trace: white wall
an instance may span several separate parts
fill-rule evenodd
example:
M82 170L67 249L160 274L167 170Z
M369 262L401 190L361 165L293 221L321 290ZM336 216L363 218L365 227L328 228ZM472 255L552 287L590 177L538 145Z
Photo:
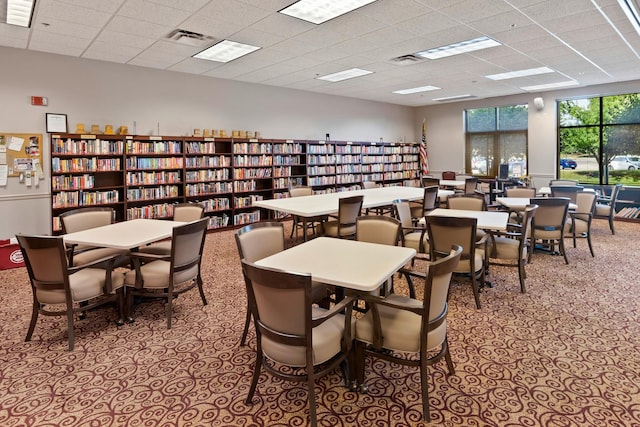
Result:
M430 171L436 175L445 170L464 171L464 154L465 144L463 114L465 109L522 104L529 104L528 139L529 174L532 178L536 187L547 185L550 179L555 178L557 167L557 121L556 100L564 99L632 93L639 92L639 81L626 82L557 91L551 91L539 93L531 93L461 102L445 103L441 105L415 108L415 123L420 123L426 117L426 131ZM544 107L541 111L537 111L533 104L534 97L543 97Z
M413 108L347 98L231 81L186 74L0 47L0 95L0 132L21 133L42 133L44 141L44 163L46 179L38 188L28 188L18 183L16 178L10 178L7 187L0 187L0 238L10 237L17 233L48 233L50 229L50 153L45 125L45 113L63 113L68 115L69 132L75 132L76 123L84 123L87 132L92 124L120 126L127 125L130 133L164 135L190 135L194 128L226 129L230 136L232 129L260 131L262 138L323 139L328 132L333 140L378 141L381 137L386 141L396 141L401 138L414 142L418 128L414 121ZM49 100L49 107L30 106L30 96L46 96Z

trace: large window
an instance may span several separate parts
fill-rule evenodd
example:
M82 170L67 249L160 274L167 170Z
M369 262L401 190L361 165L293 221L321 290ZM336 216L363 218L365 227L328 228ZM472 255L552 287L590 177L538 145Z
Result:
M516 177L527 175L527 158L528 142L527 138L528 120L528 105L516 105L493 108L470 109L465 111L466 135L465 168L466 172L481 177L495 177L499 175L499 164L509 164L509 175Z
M640 93L559 101L559 127L558 134L559 170L558 177L569 179L575 179L584 184L612 184L619 183L637 185L640 180Z

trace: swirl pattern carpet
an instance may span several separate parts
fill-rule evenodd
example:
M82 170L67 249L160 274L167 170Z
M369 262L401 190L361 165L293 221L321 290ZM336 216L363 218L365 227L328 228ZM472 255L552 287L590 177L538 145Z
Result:
M31 311L31 293L25 268L0 272L0 426L300 426L309 424L305 385L281 381L263 373L252 405L245 404L254 362L255 335L251 332L248 346L240 348L246 298L232 230L208 234L205 248L204 283L209 305L203 306L196 291L184 294L175 301L173 329L167 330L163 304L159 301L144 302L136 308L135 323L116 327L116 312L110 307L96 310L76 322L76 350L67 351L65 318L40 317L31 342L24 342ZM520 293L516 269L491 265L490 278L496 285L481 292L483 309L477 310L468 283L452 283L448 324L450 347L457 374L448 376L444 361L429 368L429 391L433 426L640 426L640 289L638 283L639 223L616 222L617 235L610 235L606 221L595 220L592 231L596 258L592 258L583 239L575 250L568 241L569 266L560 257L536 253L527 269L527 294ZM345 389L340 371L316 381L319 425L325 426L423 426L418 370L369 359L365 368L369 394L360 394Z

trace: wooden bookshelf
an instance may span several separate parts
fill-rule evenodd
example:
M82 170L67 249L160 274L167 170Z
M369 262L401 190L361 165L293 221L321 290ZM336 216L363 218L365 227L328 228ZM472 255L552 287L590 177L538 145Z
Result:
M310 185L316 194L357 189L364 180L373 180L384 185L419 185L418 144L298 140L116 135L51 134L51 181L53 234L61 233L59 215L63 212L85 206L107 206L114 209L116 221L138 218L172 218L175 204L185 202L198 202L204 206L211 230L234 227L266 219L269 213L252 205L257 200L288 197L288 189L293 186Z

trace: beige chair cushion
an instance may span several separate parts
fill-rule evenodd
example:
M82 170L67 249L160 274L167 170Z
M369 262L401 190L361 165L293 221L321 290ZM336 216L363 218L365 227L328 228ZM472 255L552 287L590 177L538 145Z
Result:
M80 302L89 300L100 296L104 294L105 275L105 269L87 268L79 271L69 276L70 289L73 302ZM43 304L65 304L65 294L64 289L48 290L37 289L36 292L38 301ZM121 288L124 283L124 276L121 272L113 271L111 276L113 290Z
M600 216L609 216L611 212L611 207L610 205L600 204L596 204L595 209L595 215Z
M420 238L422 236L422 232L415 231L417 232L410 232L404 236L405 242L404 247L412 248L419 252ZM429 253L429 243L427 237L427 233L425 233L423 239L424 249L424 253Z
M312 330L313 354L313 364L316 365L326 362L341 351L341 339L343 332L345 319L343 315L338 314L324 322ZM266 357L276 362L295 367L302 367L306 366L305 352L305 347L294 346L290 346L273 341L262 335L262 348ZM314 306L312 309L312 316L315 317L321 316L327 310ZM352 319L352 337L355 333L355 319Z
M165 240L150 244L139 249L141 252L154 254L161 255L167 255L171 253L172 240Z
M391 350L409 352L418 352L420 347L421 317L414 313L404 310L399 310L389 306L378 305L383 339L383 347ZM356 323L356 336L358 340L373 344L373 323L372 310L370 310ZM446 339L446 320L437 328L427 335L427 350L435 349ZM407 306L422 307L422 302L401 295L393 294L387 297L388 301Z
M572 218L568 218L565 227L565 236L571 236L573 235L572 231L572 227L575 227L575 231L577 235L584 233L588 233L589 229L587 221L578 218L574 219Z
M331 220L321 224L322 230L324 231L324 235L334 237L338 237L338 226L339 222L335 220ZM350 226L343 226L341 229L342 236L347 236L356 234L356 225Z
M495 258L501 259L505 259L518 260L520 256L525 257L527 253L527 249L528 248L524 247L524 255L519 254L519 249L520 241L516 239L505 237L499 236L495 238L495 249L496 253Z
M476 248L475 253L475 272L479 272L484 267L483 262L484 264L484 251ZM461 259L458 264L458 265L454 271L456 273L465 273L470 272L471 268L469 259Z
M141 271L144 278L143 287L147 289L163 289L169 287L169 280L170 262L168 261L159 260L150 262L141 266ZM191 268L177 273L174 279L174 284L179 284L191 280L197 276L198 272L198 266L196 265ZM129 270L125 276L125 283L129 286L134 286L136 278L136 270Z
M88 264L94 261L102 258L116 255L120 255L124 256L128 254L129 250L122 250L110 248L95 248L87 251L75 253L73 256L73 262L74 266L80 266Z

